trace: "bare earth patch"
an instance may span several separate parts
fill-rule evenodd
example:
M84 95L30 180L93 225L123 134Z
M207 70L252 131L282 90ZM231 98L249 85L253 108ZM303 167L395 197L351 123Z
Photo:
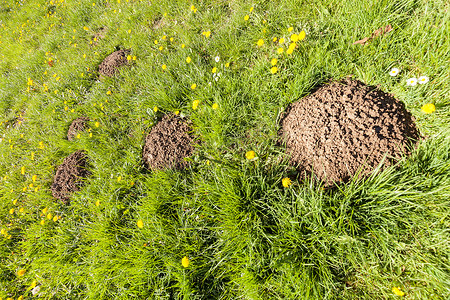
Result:
M58 166L51 188L52 194L54 197L60 200L65 204L69 204L71 194L79 190L82 184L83 179L89 176L90 172L86 169L88 164L87 163L87 157L85 151L79 150L65 158L62 164Z
M147 136L143 150L143 159L145 166L149 169L158 170L167 168L182 169L186 168L189 164L184 158L191 156L194 149L193 144L193 139L190 133L192 129L187 120L175 115L165 115L162 120L155 125Z
M119 50L112 53L104 59L102 63L99 66L99 72L101 76L112 77L117 73L119 68L123 66L125 66L129 64L127 57L131 52L131 50L129 49L125 49L123 50Z
M319 89L310 95L296 102L292 103L282 118L280 134L286 145L287 152L290 156L290 163L295 166L303 174L307 175L313 173L329 187L335 182L346 182L361 170L361 177L369 174L382 162L384 155L387 158L383 166L389 166L404 153L408 155L410 147L420 136L412 116L405 108L403 103L397 100L393 96L359 81L346 80L342 82L334 82Z
M71 125L69 127L67 135L67 139L70 141L71 141L75 138L77 134L85 130L86 128L86 122L90 121L89 120L89 118L85 117L80 117L72 121Z

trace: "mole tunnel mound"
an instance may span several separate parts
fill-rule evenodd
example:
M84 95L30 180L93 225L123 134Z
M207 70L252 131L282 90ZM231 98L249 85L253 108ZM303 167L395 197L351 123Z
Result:
M77 134L85 130L86 128L86 124L89 120L89 118L85 117L80 117L74 120L73 120L69 127L67 135L67 139L70 141L74 140Z
M404 154L408 154L411 147L420 137L412 116L405 108L403 104L392 96L374 87L368 86L359 81L346 80L341 82L334 82L320 88L315 92L291 105L282 117L280 134L290 158L290 164L294 165L301 173L307 176L313 174L328 187L338 182L347 182L356 174L363 176L370 174L383 160L386 155L383 167L391 165Z
M80 150L73 153L64 159L63 163L57 167L56 175L55 176L51 187L52 195L56 198L60 200L65 204L69 204L70 200L71 193L78 191L83 183L83 179L89 176L90 172L86 169L88 165L86 152Z
M160 170L168 168L181 170L186 168L190 163L183 158L191 156L194 150L193 144L194 140L191 134L192 128L188 120L172 114L173 115L165 115L151 130L146 138L143 150L143 159L145 167L152 170Z
M120 67L125 66L129 64L127 57L131 52L131 50L129 49L122 49L124 50L119 50L112 53L104 59L100 65L99 66L99 73L101 76L112 77L117 73Z

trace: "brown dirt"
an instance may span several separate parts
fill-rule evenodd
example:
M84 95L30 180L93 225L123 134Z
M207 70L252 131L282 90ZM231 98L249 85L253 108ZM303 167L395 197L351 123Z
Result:
M182 169L186 168L190 164L183 159L192 155L194 149L193 144L193 139L190 133L192 129L187 120L184 119L175 115L165 115L162 120L155 125L147 136L143 150L143 159L145 166L149 169L158 170L167 168Z
M86 128L86 122L90 121L89 120L89 118L85 117L80 117L72 121L71 125L69 127L67 135L67 139L70 141L72 141L78 133L84 131Z
M379 164L386 154L387 158L383 166L389 166L404 153L408 155L411 144L420 137L412 116L405 108L403 104L391 95L384 92L375 87L370 87L359 81L348 80L341 82L334 82L319 89L315 92L291 105L282 117L280 134L286 145L287 152L290 156L290 163L295 166L303 174L309 175L313 173L328 186L332 186L334 182L346 182L361 170L360 176L365 176L371 173Z
M88 165L87 158L85 151L79 150L65 158L63 162L57 169L51 188L52 193L54 197L60 200L65 204L69 204L70 200L70 195L74 192L78 191L82 184L82 180L90 175L90 172L86 169Z
M131 50L129 49L125 49L123 50L119 50L112 53L103 60L103 61L99 66L99 72L101 76L113 77L118 71L119 68L121 67L129 64L127 57L131 52Z

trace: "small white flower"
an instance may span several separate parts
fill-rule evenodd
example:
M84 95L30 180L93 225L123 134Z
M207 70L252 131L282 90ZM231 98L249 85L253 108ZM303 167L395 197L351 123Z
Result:
M408 80L407 78L407 82L406 85L409 86L415 86L417 83L417 79L415 78L409 78Z
M219 77L214 77L215 81L218 81Z
M429 80L430 79L426 76L422 76L418 78L418 83L420 84L424 84L428 82Z
M392 68L390 72L389 73L390 76L397 76L399 74L400 70L397 68Z
M211 86L211 82L207 82L209 83L207 84Z
M220 57L218 56L216 56L215 59L216 62L219 62L220 61Z
M34 295L38 294L40 290L40 286L36 286L31 290L33 291L31 291L33 295Z
M221 72L220 71L217 75L217 77L220 77L221 76Z

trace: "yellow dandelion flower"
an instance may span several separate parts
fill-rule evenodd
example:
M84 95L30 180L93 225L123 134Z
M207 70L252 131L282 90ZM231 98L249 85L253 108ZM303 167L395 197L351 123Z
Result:
M230 63L228 62L225 64L225 67L227 67L227 69L230 65Z
M133 55L132 60L136 61L137 57L135 55L134 57Z
M47 219L51 220L53 217L54 216L50 213L48 213L46 217L47 217Z
M174 38L172 36L169 40L171 41L169 42L173 42L174 40Z
M19 300L23 300L23 298L24 300L23 295L20 296L16 299Z
M188 268L188 267L190 263L190 261L188 257L186 255L184 258L183 256L181 263L184 268Z
M216 103L215 102L212 106L212 109L216 110L217 108L218 110L219 105Z
M257 42L257 46L260 47L264 44L264 40L263 39L259 39Z
M85 26L82 28L86 31L88 31L90 29L86 26Z
M163 70L166 70L167 66L164 64L161 66Z
M158 40L154 40L154 44L157 45L158 44Z
M274 66L277 64L277 59L275 58L274 57L271 61L271 65Z
M20 213L23 213L24 212L24 208L22 206L19 210Z
M24 175L25 173L25 166L22 166L21 169L21 174Z
M176 114L174 115L179 115L180 111L178 111L178 110L174 112Z
M284 48L278 48L277 51L278 54L282 54L284 52Z
M292 182L290 178L286 177L282 179L282 183L283 187L287 188L288 187L292 184Z
M35 280L33 280L30 286L32 288L36 287L37 283L37 281Z
M158 107L156 106L154 106L153 111L156 112L158 111Z
M128 54L127 59L129 62L132 58L132 56L130 55L129 56Z
M194 90L196 89L197 85L195 83L191 85L191 89Z
M195 110L196 110L199 104L200 104L200 100L194 100L192 103L192 109Z
M181 44L181 48L185 48L186 45L185 44Z
M251 160L255 158L256 157L256 153L255 152L251 150L251 151L246 152L245 157L249 160Z
M193 5L191 5L190 8L191 11L195 13L197 12L197 8Z
M284 38L280 38L279 40L279 44L283 44L285 41L285 39Z
M305 31L301 31L298 36L298 41L299 41L303 40L306 36L306 35Z
M97 200L95 203L96 206L98 207L100 204L100 200Z
M137 227L141 229L144 227L144 224L142 220L140 218L137 222Z
M289 27L288 30L288 32L292 32L293 31L293 27Z
M98 121L94 123L95 127L99 127L100 125L100 123Z
M270 70L271 73L274 74L278 71L276 70L278 70L276 66L273 66Z
M53 219L54 222L57 222L58 220L58 216L54 216Z
M217 68L215 67L212 68L212 73L216 73L217 72Z
M40 222L40 225L45 225L45 221L43 218Z
M117 182L119 182L123 179L121 178L123 177L119 176L118 175Z
M22 269L18 271L17 274L19 276L23 276L26 272L26 270L24 269Z
M189 63L193 60L189 57L187 57L186 60L187 63Z
M10 214L14 214L15 209L13 208L12 207L9 211Z
M296 34L292 34L290 38L291 41L293 42L297 42L299 40L299 36Z
M46 206L42 211L42 212L45 216L46 213L47 215L48 209Z
M392 290L393 293L398 296L403 296L406 294L402 291L401 291L400 287L393 287Z
M433 113L436 109L434 104L430 103L426 103L428 104L423 105L421 109L422 111L423 112L427 114Z
M211 31L206 31L202 32L202 34L203 35L207 38L209 38L211 34Z
M109 89L106 93L107 95L111 95L112 93Z
M249 20L249 15L245 15L244 20L247 21Z

